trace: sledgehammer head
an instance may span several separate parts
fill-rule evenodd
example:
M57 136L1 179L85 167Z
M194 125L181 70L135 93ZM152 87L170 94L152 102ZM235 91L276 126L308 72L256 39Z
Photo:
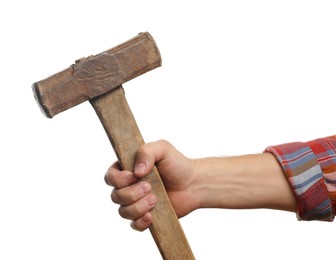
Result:
M120 45L94 56L90 56L79 60L68 68L48 78L33 84L32 88L36 99L42 111L47 117L51 118L55 115L78 104L106 93L118 87L124 83L157 67L161 66L161 58L160 53L154 40L149 33L140 33L139 35Z

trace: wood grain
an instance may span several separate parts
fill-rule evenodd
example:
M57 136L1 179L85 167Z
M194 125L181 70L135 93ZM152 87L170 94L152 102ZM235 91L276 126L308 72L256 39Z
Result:
M107 94L95 99L90 100L104 128L123 169L133 171L135 160L135 154L138 149L144 142L135 120L126 100L122 86ZM178 219L168 197L156 166L144 179L150 183L154 194L158 197L159 201L157 205L152 211L153 217L153 222L150 228L151 233L163 258L169 260L186 260L195 259Z

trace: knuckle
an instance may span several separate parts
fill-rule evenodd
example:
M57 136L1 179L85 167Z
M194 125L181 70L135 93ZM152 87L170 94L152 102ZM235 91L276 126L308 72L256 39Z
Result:
M156 142L162 145L166 145L164 146L169 145L171 144L167 141L167 140L163 139L161 139Z
M168 141L164 139L162 139L157 142L157 143L160 148L161 146L161 149L165 150L169 150L173 147L171 143Z
M137 216L142 214L144 213L143 210L144 212L144 207L143 203L138 203L134 205L134 211L133 211L136 216L137 214Z
M131 188L133 189L130 189L127 195L128 195L128 201L132 202L130 203L135 202L140 199L140 197L139 192L140 194L139 187L139 183L134 187Z

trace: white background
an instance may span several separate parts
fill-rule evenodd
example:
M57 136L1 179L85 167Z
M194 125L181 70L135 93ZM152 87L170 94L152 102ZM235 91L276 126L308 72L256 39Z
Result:
M11 0L0 3L1 128L0 143L0 259L161 259L149 232L135 232L129 226L129 222L119 217L116 206L110 200L111 188L105 185L103 178L106 169L116 158L95 113L87 102L61 114L50 120L43 117L34 100L30 85L67 67L77 59L99 53L131 38L144 31L150 32L158 44L163 60L163 66L124 85L127 97L145 140L152 141L163 138L168 140L189 157L230 155L261 152L269 145L295 141L303 141L334 134L336 55L336 5L334 1L176 1L114 1L35 1ZM180 221L197 259L317 259L330 258L335 244L335 223L298 222L294 213L265 210L222 210L208 209L194 212Z

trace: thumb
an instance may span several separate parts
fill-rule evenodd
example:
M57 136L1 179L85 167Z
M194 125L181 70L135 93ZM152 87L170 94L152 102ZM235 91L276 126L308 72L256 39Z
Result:
M153 167L155 163L156 163L166 158L167 155L172 148L172 147L169 142L168 142L164 140L160 140L160 141L153 142L145 144L139 148L136 154L136 161L134 169L134 174L138 177L143 177L149 173Z

